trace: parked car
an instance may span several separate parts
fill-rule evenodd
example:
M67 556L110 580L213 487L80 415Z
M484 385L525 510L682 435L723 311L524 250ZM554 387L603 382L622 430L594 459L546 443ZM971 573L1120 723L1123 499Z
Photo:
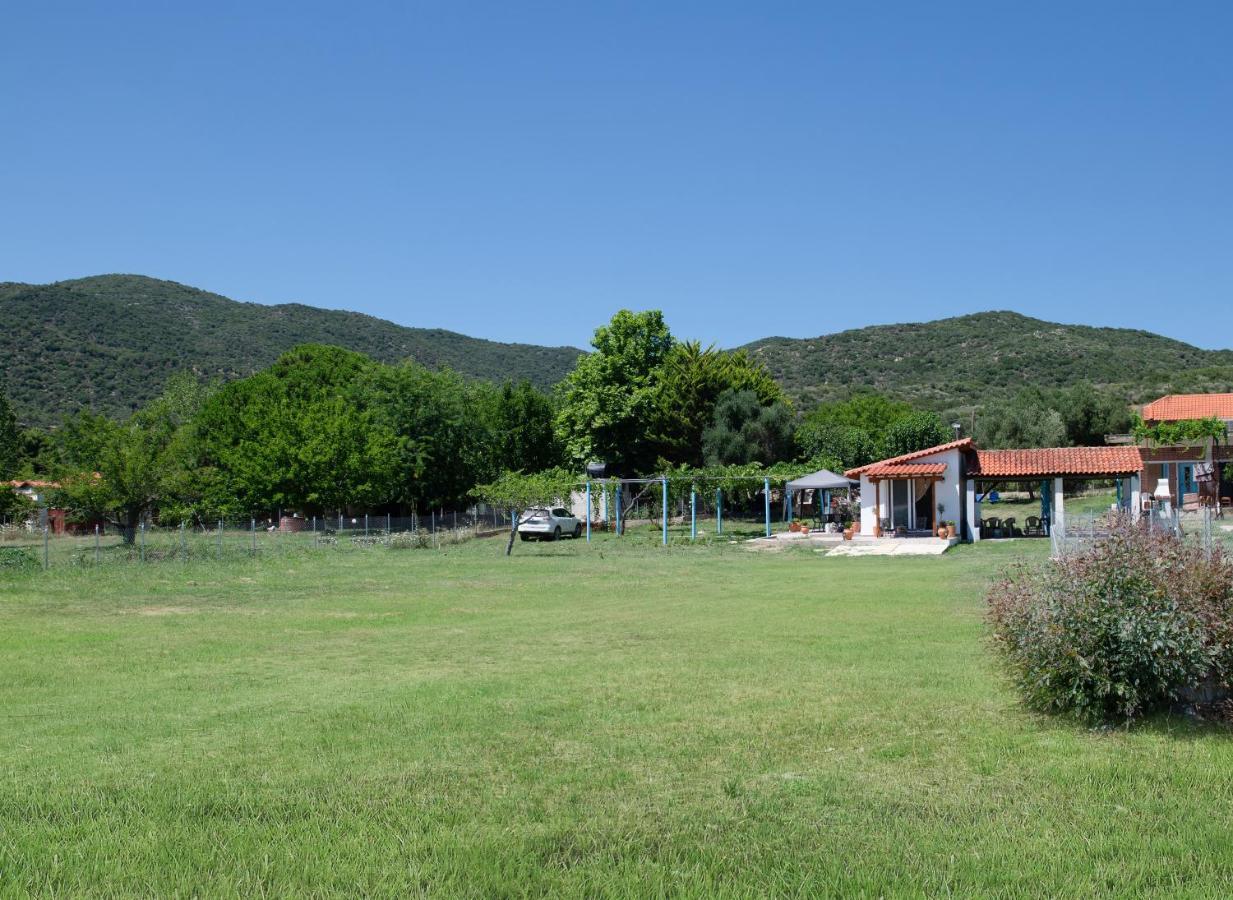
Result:
M581 536L583 528L582 523L565 508L533 508L525 511L519 521L518 532L521 539L525 541L533 539L546 540L556 540L566 535L576 538Z

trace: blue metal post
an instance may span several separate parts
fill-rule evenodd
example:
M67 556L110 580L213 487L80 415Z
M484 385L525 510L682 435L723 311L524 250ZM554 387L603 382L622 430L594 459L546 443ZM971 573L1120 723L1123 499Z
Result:
M770 491L769 478L764 478L764 495L765 517L765 529L767 538L771 536L770 502Z
M663 477L662 482L662 544L668 545L668 479Z
M722 521L722 488L716 488L716 508L717 530L717 535L722 535L723 522Z
M690 499L691 507L691 540L696 540L697 533L696 520L696 489L692 486Z
M621 527L621 486L619 482L614 489L615 511L615 532L618 537L622 534Z
M1041 517L1046 527L1046 533L1051 533L1050 486L1048 480L1043 480L1040 488L1041 496Z
M586 507L586 539L588 543L591 541L591 483L588 478L586 482L586 487L585 491L586 497L585 501Z
M786 495L786 520L791 523L792 520L792 492L785 487Z

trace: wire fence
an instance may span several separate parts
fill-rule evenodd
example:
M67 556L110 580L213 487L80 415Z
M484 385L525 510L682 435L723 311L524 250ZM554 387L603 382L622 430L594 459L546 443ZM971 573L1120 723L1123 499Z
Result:
M1233 552L1233 516L1226 516L1223 510L1204 507L1197 510L1180 511L1176 507L1165 509L1156 508L1140 520L1142 526L1156 532L1171 534L1187 542L1195 543L1209 554L1217 547L1227 552ZM1053 526L1050 530L1053 555L1060 556L1072 553L1101 538L1107 537L1125 513L1106 513L1067 516L1063 524Z
M0 569L45 569L213 559L217 560L284 555L312 550L354 551L375 548L435 550L477 537L507 532L511 527L510 511L489 508L474 508L463 511L433 511L425 515L360 514L356 515L228 517L175 523L143 521L131 529L106 522L57 528L54 522L25 521L0 525Z

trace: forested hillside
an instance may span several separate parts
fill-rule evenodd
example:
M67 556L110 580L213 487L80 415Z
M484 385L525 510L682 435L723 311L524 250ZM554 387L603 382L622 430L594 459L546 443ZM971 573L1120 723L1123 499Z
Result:
M268 367L283 352L302 343L326 343L357 351L386 363L410 358L430 367L448 366L464 376L497 380L526 380L545 388L559 381L573 366L580 349L497 343L443 330L411 328L362 314L321 309L295 304L271 306L239 302L177 283L132 275L105 275L45 285L0 283L0 351L7 389L20 420L31 425L49 425L82 408L115 416L127 414L159 395L169 375L180 370L230 380Z
M774 337L753 342L744 347L764 363L789 394L805 405L847 396L854 390L875 390L926 408L951 411L998 403L1024 387L1059 388L1086 381L1137 402L1167 392L1233 391L1233 350L1208 351L1145 331L1056 324L1009 312L988 312L924 323L874 326L806 339Z
M187 369L202 377L230 380L260 371L288 349L303 343L333 344L390 363L410 358L429 367L448 367L470 378L528 380L543 390L559 382L573 367L582 350L492 342L447 331L405 327L366 315L291 304L275 306L239 302L177 283L133 275L106 275L46 285L0 284L0 352L7 389L21 422L46 427L83 408L113 416L126 415L158 396L171 373ZM1087 382L1124 402L1137 402L1168 392L1233 390L1233 350L1208 351L1145 331L1055 324L1010 312L989 312L923 323L868 327L809 339L765 338L744 347L767 367L802 412L820 402L871 391L951 415L999 405L1024 387L1056 388Z

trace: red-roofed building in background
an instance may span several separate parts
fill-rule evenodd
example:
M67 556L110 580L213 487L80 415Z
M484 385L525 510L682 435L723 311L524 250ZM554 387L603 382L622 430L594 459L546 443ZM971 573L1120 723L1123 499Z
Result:
M966 540L980 541L982 534L977 483L1030 482L1041 489L1042 515L1025 530L1012 528L1012 533L1047 535L1051 528L1064 527L1064 481L1079 479L1113 479L1119 483L1119 501L1129 511L1138 513L1142 458L1138 447L1122 446L989 450L980 449L969 437L849 470L846 477L861 479L861 536L932 534L941 522L954 522L959 536Z
M1225 423L1225 437L1223 441L1203 440L1171 445L1149 444L1141 447L1144 463L1142 476L1145 489L1154 492L1166 484L1173 500L1185 509L1203 505L1214 506L1224 511L1233 504L1233 393L1214 393L1210 394L1175 394L1162 397L1145 405L1140 412L1147 425L1213 418Z

